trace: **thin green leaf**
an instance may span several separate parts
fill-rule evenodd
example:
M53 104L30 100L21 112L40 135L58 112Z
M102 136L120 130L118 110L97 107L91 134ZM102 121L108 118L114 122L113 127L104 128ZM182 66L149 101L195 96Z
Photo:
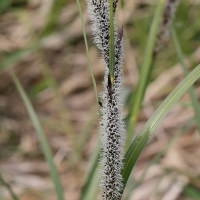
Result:
M30 117L37 134L38 137L41 144L42 149L46 160L49 166L50 172L51 177L54 184L58 199L59 200L64 200L63 195L62 187L60 182L58 174L56 168L54 164L52 155L51 150L49 146L45 135L42 128L39 120L36 113L35 113L34 109L31 104L22 86L14 72L11 72L11 75L14 82L23 100Z
M1 0L0 3L0 13L1 13L7 9L11 4L12 2L12 0Z
M183 191L184 195L185 194L193 200L199 200L200 198L200 194L199 190L190 185L189 185L185 187Z
M131 113L128 129L126 144L126 150L129 147L132 140L132 132L136 122L138 114L139 111L142 103L144 94L146 89L148 79L151 69L152 59L155 41L156 40L156 36L160 20L162 13L164 2L164 0L159 0L154 16L151 26L149 35L147 43L145 50L143 62L141 67L140 76L136 91L132 108Z
M174 27L171 28L171 33L176 49L179 59L180 62L185 76L189 75L188 74L188 71L185 64L182 51L179 40L178 39L176 32ZM193 86L189 89L189 93L191 98L192 104L195 114L197 122L197 124L199 132L200 134L200 110L198 102L198 98L196 96L195 91Z
M87 186L91 189L83 196L82 196L81 200L96 200L97 198L97 197L99 190L98 186L99 182L93 179L93 180L89 182L89 186ZM95 170L95 172L93 176L93 178L96 177L98 177L98 170Z
M18 200L18 198L13 191L11 187L3 178L1 174L0 175L0 183L5 186L8 190L10 194L14 200ZM1 200L1 196L0 198Z
M99 156L99 151L100 147L99 138L97 138L97 140L96 144L95 149L93 152L90 164L90 169L88 174L84 185L82 189L81 200L83 200L91 191L91 185L93 184L90 184L94 177L94 176L96 169ZM81 19L82 28L84 37L86 51L91 75L95 92L96 99L96 103L98 107L99 115L101 118L100 112L98 100L98 97L96 83L93 73L90 57L87 40L85 28L84 21L80 4L79 0L76 0L79 11L79 12Z
M114 73L115 61L115 55L114 40L114 24L113 9L113 0L109 0L110 14L110 31L109 46L109 67L111 82L113 86L114 77Z
M96 83L93 73L91 62L89 51L88 46L86 34L84 22L83 16L79 0L76 0L79 11L80 16L81 20L82 27L84 38L86 51L89 65L91 75L92 79L95 92L96 99L96 103L98 107L99 113L100 115L100 112L98 100L98 96Z
M90 166L87 174L85 180L86 180L84 186L83 186L81 195L80 200L85 200L87 196L90 196L90 193L93 193L92 189L92 185L94 184L90 184L94 181L95 174L97 173L98 169L97 170L98 166L99 153L99 149L100 143L99 139L98 137L97 145L96 145L92 155L89 164L90 162Z
M125 199L125 200L129 200L131 192L141 183L145 176L148 170L151 166L159 161L159 160L165 153L177 138L181 135L191 126L194 121L194 118L192 118L189 122L173 135L172 137L165 145L154 157L150 162L143 172L141 176L139 178L129 190L129 191Z
M50 11L47 18L47 22L44 27L42 31L41 32L41 37L43 37L47 35L51 32L52 29L53 31L53 26L54 26L59 16L60 12L63 7L63 4L66 3L66 0L54 0L51 7Z
M131 145L126 154L124 160L125 165L122 173L124 188L126 184L133 167L134 166L136 161L144 147L148 141L154 131L159 124L172 107L181 97L193 84L200 76L200 65L199 65L177 86L163 102L150 118L142 129L137 136Z

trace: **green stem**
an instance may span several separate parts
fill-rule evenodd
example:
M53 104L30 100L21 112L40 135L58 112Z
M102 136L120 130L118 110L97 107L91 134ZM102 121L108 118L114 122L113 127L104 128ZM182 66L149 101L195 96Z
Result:
M112 85L113 87L114 76L115 60L115 55L114 40L114 24L113 9L113 0L109 0L110 10L110 33L109 48L109 64L110 76Z
M8 183L4 180L1 174L0 175L0 181L2 184L3 185L7 188L10 194L14 200L18 200L18 198L14 193L12 189Z
M162 13L164 2L164 0L159 0L159 2L156 9L150 31L144 55L144 59L141 67L140 76L135 95L133 106L131 112L130 120L128 126L128 131L126 143L126 148L127 150L130 145L132 140L132 135L133 129L137 120L138 115L143 99L147 85L147 81L150 76L151 67L152 63L153 53L156 36L160 20Z

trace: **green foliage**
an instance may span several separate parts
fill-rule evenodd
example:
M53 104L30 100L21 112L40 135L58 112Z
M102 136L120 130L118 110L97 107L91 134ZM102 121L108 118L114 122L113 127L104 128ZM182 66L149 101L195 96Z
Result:
M200 198L200 194L199 190L191 185L188 185L184 187L183 193L185 193L189 198L190 196L191 200L199 200Z
M41 144L42 149L46 160L49 166L50 172L51 177L54 184L57 195L58 200L64 200L61 183L60 182L58 174L56 168L54 164L52 155L51 150L48 143L44 132L41 126L39 119L32 106L23 88L16 75L12 71L11 75L14 82L21 96L31 119L33 125L36 131L38 137Z
M0 183L6 187L12 197L13 200L18 200L18 198L14 192L13 191L11 187L4 179L0 173ZM0 195L0 200L1 198L1 194ZM1 193L1 189L0 192Z
M114 39L114 24L113 9L113 0L109 0L110 10L110 31L109 46L109 67L111 82L113 86L114 76L115 60L115 54Z
M185 76L189 75L188 74L188 71L185 64L183 55L181 47L176 33L174 28L171 29L172 37L173 38L177 53L180 62ZM200 110L197 97L196 96L194 89L194 87L191 87L189 90L190 95L192 103L193 108L196 116L197 124L199 131L200 134Z
M132 140L132 135L133 129L137 119L138 113L140 109L143 99L145 91L147 86L147 82L150 76L152 65L152 57L153 55L154 45L159 24L163 8L164 1L160 0L159 1L154 16L150 30L147 43L144 54L144 57L140 72L140 77L136 90L136 92L132 98L132 102L130 118L128 125L128 130L126 143L126 147L128 148Z
M181 97L194 83L200 76L200 65L198 65L181 83L177 86L163 102L150 118L134 140L127 152L124 158L124 162L125 164L124 168L122 172L123 180L124 188L128 180L130 174L141 152L151 136L154 131L163 119L165 116L174 105Z

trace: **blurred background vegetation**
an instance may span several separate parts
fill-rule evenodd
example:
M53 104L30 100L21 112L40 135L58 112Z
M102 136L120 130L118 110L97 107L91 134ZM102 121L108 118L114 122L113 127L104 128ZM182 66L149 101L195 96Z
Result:
M64 192L65 199L79 200L86 172L89 166L89 159L96 145L96 139L98 135L98 118L94 92L85 49L80 18L76 1L68 0L0 0L0 173L13 190L20 200L57 200L52 182L49 176L49 170L44 158L40 144L23 102L10 75L10 69L15 72L33 105L41 122L53 154L55 164L58 170ZM200 136L195 123L187 129L181 132L181 136L174 142L157 163L151 166L141 184L131 192L130 199L137 200L192 200L200 199ZM125 105L124 110L125 116L129 110L129 96L134 90L139 78L138 72L142 61L148 34L157 0L120 0L116 15L118 27L124 25L125 52L124 67L124 83L123 100ZM169 39L167 44L157 57L153 70L151 80L148 87L136 127L137 133L162 101L183 78L183 74L172 39ZM134 169L131 178L135 182L151 160L180 128L184 126L194 115L189 95L187 92L159 126L143 151ZM174 22L184 55L186 64L189 70L193 69L200 61L200 0L181 0L176 15ZM104 63L99 61L98 51L93 43L86 5L86 1L81 0L81 4L86 27L90 54L98 91L100 91L104 73ZM0 199L6 200L12 199L5 184L0 180ZM195 93L200 99L200 80L195 83Z

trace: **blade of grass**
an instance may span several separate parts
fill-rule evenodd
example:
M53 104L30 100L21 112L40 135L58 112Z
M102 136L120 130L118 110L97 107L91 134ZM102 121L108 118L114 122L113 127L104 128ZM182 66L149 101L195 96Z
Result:
M79 0L76 0L80 16L81 20L82 27L84 38L86 51L89 65L91 75L92 79L95 92L96 99L96 103L98 107L99 114L100 116L100 112L98 100L98 96L96 83L93 73L91 62L89 51L88 46L86 34L84 22L83 16Z
M199 190L198 190L192 186L190 185L189 185L185 187L183 191L184 195L185 194L193 200L199 200L200 198L200 194Z
M30 117L37 134L46 160L49 166L50 172L51 177L54 184L57 195L58 200L64 200L62 188L57 171L53 161L53 159L50 147L49 146L45 135L42 128L39 120L23 88L17 77L14 73L15 72L11 72L11 75L14 82L22 98Z
M97 173L99 154L99 150L100 142L98 138L97 145L95 145L95 148L92 155L89 164L90 162L90 168L89 166L88 172L85 179L86 180L84 186L83 186L81 195L80 200L82 200L86 199L87 196L91 196L90 195L89 193L93 193L92 189L92 185L91 183L94 179L96 173Z
M109 0L110 14L110 31L109 46L109 65L110 77L112 85L113 87L114 75L115 59L115 55L114 40L114 25L113 10L113 0Z
M143 172L141 176L139 178L130 189L128 192L127 196L126 196L125 200L129 200L130 198L131 192L141 183L145 176L148 170L151 166L159 161L159 160L165 153L177 138L181 135L191 126L195 119L193 117L189 122L184 125L180 130L175 133L172 137L165 145L161 150L161 151L158 152L150 162Z
M164 0L159 0L154 16L151 26L147 43L145 50L143 62L141 68L140 74L140 78L136 89L135 97L133 97L131 99L135 98L132 107L130 118L128 125L128 129L126 144L126 149L128 149L132 140L132 132L136 122L138 114L139 111L142 103L144 94L146 89L148 79L151 69L152 59L155 41L158 28L160 20L162 13L164 2Z
M12 1L10 0L1 0L0 3L0 13L2 13L4 11L11 5Z
M8 190L10 194L14 200L18 200L18 198L13 191L11 187L3 178L1 174L0 175L0 183L5 186ZM1 199L1 198L0 197L0 199Z
M144 147L153 133L156 128L165 116L173 106L181 97L194 83L200 76L200 65L198 65L188 76L184 78L184 79L170 94L163 102L150 118L142 129L137 136L129 148L125 156L124 161L125 165L123 171L122 169L123 185L125 187L126 184L133 167L134 167L136 161ZM123 189L121 192L123 193L124 188Z
M52 29L53 31L53 26L54 26L59 16L60 11L63 7L63 4L66 3L66 0L54 0L51 7L48 17L47 22L42 31L41 32L41 37L47 36L51 31Z
M94 151L93 152L91 160L91 166L88 174L84 185L82 189L81 198L79 199L83 200L86 196L88 192L89 193L92 191L90 186L91 186L90 182L92 181L94 176L97 165L98 160L99 156L100 143L99 142L99 136L96 143L97 144ZM98 108L99 116L100 117L101 117L100 112L98 100L98 97L96 83L93 73L90 57L87 40L85 28L84 21L80 4L79 0L76 0L80 16L81 20L82 27L84 38L86 51L89 65L91 75L95 92L96 102Z
M84 200L95 200L97 199L98 191L99 191L98 186L99 182L96 180L92 180L94 181L90 181L90 186L89 184L90 191L86 193L86 195L81 199ZM94 177L98 177L98 170L95 170Z
M189 75L188 74L188 71L185 64L182 51L180 43L178 38L174 27L171 28L171 33L176 49L178 56L180 62L185 76ZM197 124L199 132L200 134L200 109L199 107L198 100L195 93L194 87L193 86L189 89L189 93L191 98L192 104L195 114L197 122Z

